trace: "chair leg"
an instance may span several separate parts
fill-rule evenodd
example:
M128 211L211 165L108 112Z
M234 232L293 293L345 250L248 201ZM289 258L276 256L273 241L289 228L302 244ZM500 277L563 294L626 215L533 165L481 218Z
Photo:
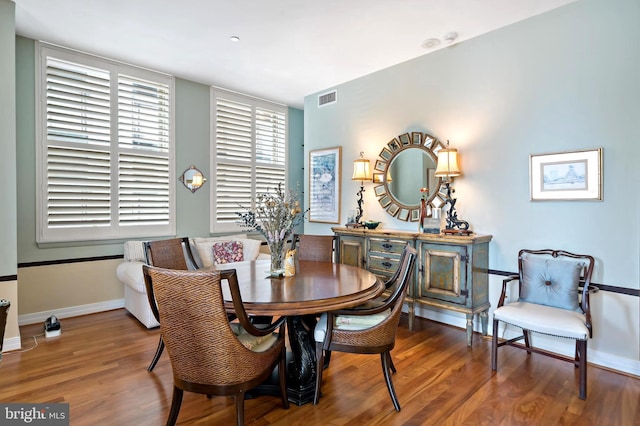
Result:
M390 352L388 352L388 358L390 370L395 374L397 373L397 371L393 362L393 360L390 354Z
M316 377L315 390L313 404L315 405L318 403L320 395L320 391L322 380L323 367L324 363L324 359L323 342L316 342Z
M161 356L165 345L161 334L159 340L159 341L155 355L147 369L148 372L151 372L155 367L160 357Z
M527 330L523 329L523 335L525 343L525 347L528 348L530 348L530 334L529 330ZM528 353L526 354L531 355L531 352L529 351L526 352Z
M323 368L328 368L329 364L330 364L331 352L330 350L326 350L325 352L324 350L324 364Z
M587 340L577 340L576 343L576 350L579 354L579 398L585 401L587 392Z
M289 408L288 393L286 383L286 349L283 345L283 351L279 362L278 369L279 383L283 408L287 409Z
M183 394L183 390L178 388L179 387L174 386L172 401L172 403L166 425L171 426L175 425L181 406Z
M244 391L240 390L239 392L234 395L235 400L236 416L236 426L244 426L244 403L245 395Z
M401 408L395 392L391 378L391 375L389 374L390 368L389 364L390 356L390 352L386 352L381 354L381 359L383 372L386 384L395 409L395 410L400 412Z
M497 356L498 342L499 324L499 320L494 319L493 322L492 340L491 357L491 368L493 371L497 371Z

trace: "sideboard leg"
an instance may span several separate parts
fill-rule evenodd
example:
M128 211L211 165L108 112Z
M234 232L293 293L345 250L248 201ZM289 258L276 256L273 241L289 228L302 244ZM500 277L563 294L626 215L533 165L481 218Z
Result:
M480 319L481 320L482 332L483 336L487 336L488 334L488 309L487 311L483 311L479 313Z
M473 328L473 314L469 312L466 316L467 323L466 324L467 344L468 346L472 346Z

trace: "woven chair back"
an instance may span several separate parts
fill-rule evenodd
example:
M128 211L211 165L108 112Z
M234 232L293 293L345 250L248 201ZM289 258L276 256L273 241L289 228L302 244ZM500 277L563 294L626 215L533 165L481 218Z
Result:
M167 269L185 270L189 269L183 246L184 238L175 238L166 240L152 241L145 243L147 258L147 263L154 266Z
M340 343L357 347L382 347L394 344L396 332L399 324L403 303L413 274L417 253L414 248L407 246L404 250L402 258L402 262L399 266L398 282L392 293L386 300L384 304L376 309L380 311L391 308L391 314L384 320L377 325L373 327L359 331L354 331L333 329L333 334L332 341L335 343Z
M221 284L220 271L184 271L145 267L152 284L160 316L160 322L164 340L173 368L174 378L189 382L207 385L233 385L249 381L263 373L266 364L271 365L278 356L278 352L255 353L243 346L234 335L230 327L225 309Z
M294 237L294 245L297 238L297 256L299 260L310 261L333 262L334 238L332 235L314 235L296 234Z

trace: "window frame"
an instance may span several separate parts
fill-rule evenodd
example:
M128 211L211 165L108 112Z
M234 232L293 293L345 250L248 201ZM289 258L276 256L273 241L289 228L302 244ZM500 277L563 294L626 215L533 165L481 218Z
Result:
M254 208L257 194L265 191L259 189L256 180L257 171L259 163L256 158L257 148L256 109L268 110L277 113L282 114L284 122L284 161L282 166L283 176L283 182L285 190L289 190L289 119L287 106L255 97L212 86L210 92L210 165L212 186L210 184L210 233L223 233L245 231L236 220L232 222L217 222L217 213L218 195L216 182L218 169L218 162L216 145L217 123L217 102L218 98L249 105L251 106L251 122L252 126L251 133L251 142L252 148L250 164L251 176L251 205L238 204L238 211L248 208ZM272 168L279 169L277 166Z
M36 113L36 139L36 244L78 243L146 237L176 235L176 183L174 177L176 173L175 159L176 155L175 132L175 78L167 74L153 71L101 57L42 42L36 41L35 57L36 71L35 99ZM108 71L110 75L109 91L110 103L109 145L104 151L109 151L110 199L109 224L105 226L50 227L48 223L48 181L47 166L49 141L47 130L47 57ZM166 156L168 163L168 222L164 224L121 224L119 220L121 193L118 188L119 162L119 154L134 154L138 155L155 154L155 158L166 157L149 149L133 149L119 146L119 133L118 102L120 98L118 88L120 75L149 81L167 86L169 103L168 112L168 152Z

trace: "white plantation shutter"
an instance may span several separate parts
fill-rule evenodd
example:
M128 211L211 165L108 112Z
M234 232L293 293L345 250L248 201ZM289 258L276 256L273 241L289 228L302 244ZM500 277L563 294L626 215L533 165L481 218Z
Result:
M118 158L119 181L118 194L118 219L121 226L130 226L153 225L162 227L170 224L170 170L169 154L171 145L170 134L170 98L168 85L120 74L118 80L118 144L121 151Z
M212 232L224 232L237 229L238 211L251 207L257 193L263 193L274 189L279 183L286 184L286 154L287 132L286 107L253 98L216 89L212 93L213 124L212 141L212 168L215 180L211 186L212 194Z
M38 82L38 120L41 129L38 140L38 179L42 194L38 199L38 242L57 242L174 234L172 166L173 151L172 104L173 83L171 77L38 43L40 78Z

